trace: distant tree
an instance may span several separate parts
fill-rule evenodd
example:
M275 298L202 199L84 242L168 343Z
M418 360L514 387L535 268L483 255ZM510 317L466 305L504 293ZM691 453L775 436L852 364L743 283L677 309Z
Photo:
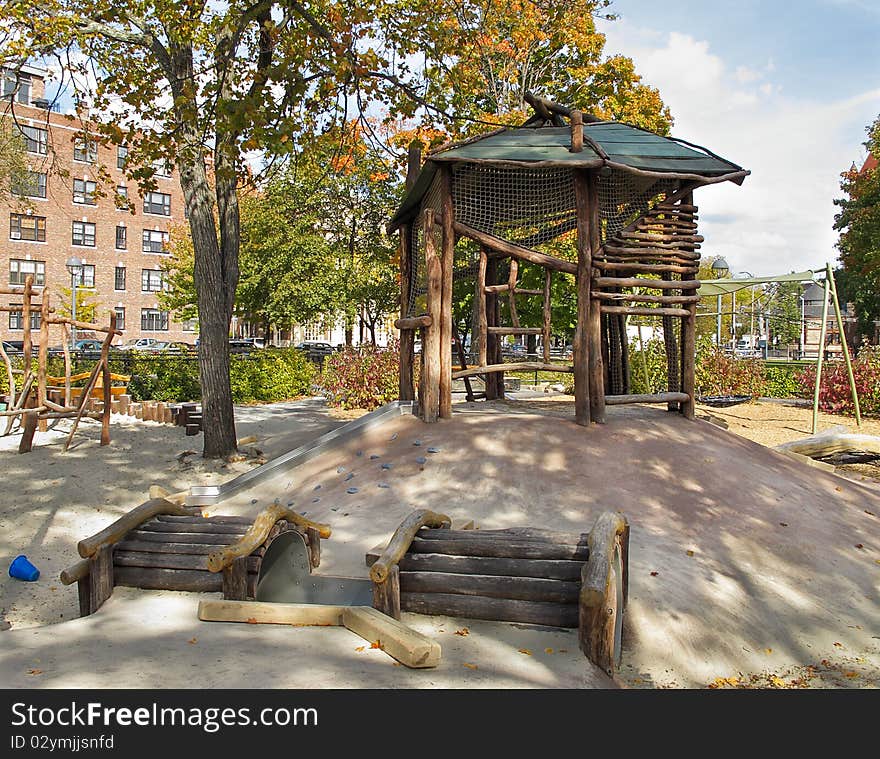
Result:
M835 216L834 229L840 233L837 244L842 265L841 276L836 276L841 298L854 304L858 317L859 332L865 335L873 335L873 322L880 318L880 168L871 168L861 171L854 167L842 174L840 186L846 197L833 201L841 210ZM865 144L870 154L880 158L880 116L867 130L869 137Z
M14 123L10 113L0 113L0 201L7 202L17 196L13 203L23 207L28 206L28 200L15 191L26 185L30 178L25 147L20 131Z

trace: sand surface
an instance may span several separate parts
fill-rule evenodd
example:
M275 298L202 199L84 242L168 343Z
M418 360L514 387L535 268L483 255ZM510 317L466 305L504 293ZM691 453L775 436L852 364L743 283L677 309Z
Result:
M143 501L151 483L179 491L188 485L217 483L255 466L259 456L221 468L185 451L197 449L201 438L186 438L179 428L114 419L112 447L99 448L95 425L68 454L40 439L31 455L0 449L0 559L26 553L44 574L36 584L0 578L0 605L8 625L0 660L0 678L7 687L609 687L876 687L880 682L880 491L870 479L862 483L803 465L718 426L720 420L739 433L748 431L747 407L699 410L706 419L692 423L653 408L611 408L608 424L584 429L573 424L564 403L537 400L510 404L458 404L454 418L429 427L410 417L399 417L211 509L215 513L252 514L277 499L334 528L324 548L320 573L365 577L364 552L386 538L411 508L425 507L476 520L484 528L533 525L569 530L587 530L601 509L621 509L631 522L630 601L625 617L623 666L615 684L579 654L574 631L404 614L405 621L442 642L444 662L434 671L405 670L346 631L198 622L195 612L199 598L220 596L119 589L97 615L76 620L76 591L57 582L58 571L77 559L75 543ZM275 456L341 423L314 401L241 410L238 435L256 434L263 456ZM757 403L776 421L758 427L791 427L792 439L809 434L809 410ZM283 655L308 658L308 669L272 666Z

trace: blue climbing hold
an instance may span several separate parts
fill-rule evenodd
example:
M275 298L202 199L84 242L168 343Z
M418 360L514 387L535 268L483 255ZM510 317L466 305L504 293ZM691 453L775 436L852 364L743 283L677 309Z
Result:
M358 488L356 487L349 487L346 492L349 494L354 494L358 492Z
M393 467L391 463L384 463L382 464L381 465L381 469L385 470L389 470Z
M344 479L344 481L349 481L355 476L354 473L349 473Z
M427 450L428 453L437 453L441 450L440 449L435 447L429 447Z

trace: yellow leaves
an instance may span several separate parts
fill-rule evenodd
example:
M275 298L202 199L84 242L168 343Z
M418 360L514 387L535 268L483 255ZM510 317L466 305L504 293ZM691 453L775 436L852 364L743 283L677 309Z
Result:
M695 554L696 553L692 550L688 550L687 549L686 554L689 557L693 557Z
M364 646L358 646L360 647L356 647L355 650L357 652L362 652L364 651L366 647Z
M554 649L552 648L545 648L545 653L548 654L552 654L554 653Z
M763 649L763 652L768 655L772 654L772 648L767 648Z
M528 649L524 648L521 648L517 650L520 653L528 656L532 656L532 651Z
M467 627L463 627L462 629L456 630L454 634L463 637L469 635L469 630Z
M195 636L187 641L189 645L195 645L198 641L198 640Z
M463 666L471 670L477 670L478 666L475 664L467 662L463 662Z
M854 679L860 677L858 673L854 671L846 671L848 672L844 672L844 676L849 679Z
M707 687L711 689L736 688L740 686L740 680L735 677L728 678L718 677L711 683Z

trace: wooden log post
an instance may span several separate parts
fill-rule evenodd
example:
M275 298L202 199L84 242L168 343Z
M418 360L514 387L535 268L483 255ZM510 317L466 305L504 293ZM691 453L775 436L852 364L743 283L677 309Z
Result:
M478 361L480 366L487 366L488 344L487 296L485 288L486 288L488 258L486 249L481 246L479 253L479 266L477 275L475 297L477 304L477 319L479 355ZM488 386L488 376L485 382Z
M31 369L32 347L32 342L30 322L31 306L31 300L33 293L33 274L26 275L22 298L23 296L22 308L23 348L23 368L26 376Z
M433 423L438 420L440 408L441 340L441 324L442 292L443 274L441 262L436 250L434 214L434 210L429 208L424 211L423 220L424 238L427 279L427 310L432 319L432 325L426 329L425 339L422 345L424 384L424 396L419 399L420 416L424 422Z
M627 562L629 532L627 520L620 513L604 512L597 519L589 535L589 558L582 570L579 610L579 642L581 650L593 662L610 674L614 674L619 660L622 617L627 596L628 570L624 568Z
M113 544L101 544L90 557L88 578L89 584L89 614L96 612L112 594L114 583L113 550Z
M588 213L587 225L589 232L590 260L587 297L589 310L588 347L589 352L588 357L590 417L595 423L605 423L605 400L604 373L601 348L602 342L602 320L600 303L590 297L593 285L592 278L592 261L600 256L601 250L598 181L598 173L594 171L588 173L586 182L588 202L586 208L579 208L578 213Z
M71 376L72 372L71 357L69 347L70 340L68 327L66 323L61 325L62 329L62 347L64 359L65 374L64 381L64 398L63 403L66 408L72 406L71 395Z
M583 113L578 110L572 110L570 114L571 143L569 151L573 153L579 153L583 151L584 136L583 125Z
M452 170L450 164L443 164L441 168L441 224L442 232L441 265L442 281L440 315L440 349L439 408L439 418L449 419L452 414L452 324L453 277L455 240L453 199L452 192Z
M491 333L489 328L498 326L500 319L499 299L496 292L486 292L486 333L484 337L487 355L486 363L496 365L501 363L501 342L496 334ZM502 372L493 372L486 375L485 380L487 401L504 397L504 376ZM498 268L498 262L497 258L492 257L487 259L486 272L486 281L487 285L497 284Z
M38 412L35 410L23 412L22 419L22 436L19 442L18 453L26 453L32 450L34 435L37 429L38 423Z
M248 599L247 586L248 564L247 556L236 559L222 570L222 591L224 600L234 600L243 601Z
M689 313L682 321L681 334L681 391L688 395L688 400L680 403L680 411L685 418L691 420L695 419L695 374L696 352L696 314L697 302L691 302L686 307ZM680 271L681 280L689 282L696 279L696 272L690 271ZM681 202L686 205L693 205L693 192L684 195Z
M321 539L320 532L313 527L307 527L305 531L306 532L307 546L309 556L310 564L313 569L319 567L321 560Z
M103 404L101 421L102 427L100 445L105 446L110 444L110 423L112 391L111 386L112 381L109 363L109 349L116 332L116 311L110 311L110 328L103 342L100 357L100 363L102 372L103 398Z
M552 272L548 268L545 272L545 277L543 293L542 325L543 357L544 363L550 364L551 320L551 282Z
M47 392L48 351L49 345L49 323L50 313L48 288L43 287L40 309L40 320L38 352L37 406L46 406ZM47 420L40 418L38 428L42 433L47 430Z
M415 400L415 394L413 370L414 356L414 343L415 331L411 329L400 328L400 357L399 400L405 402ZM400 261L400 320L406 319L409 315L409 301L411 289L412 267L411 253L412 243L411 237L412 227L408 224L401 226L400 233L399 249Z
M415 536L422 527L451 527L451 521L448 516L427 510L416 510L407 516L395 531L382 554L376 562L370 567L370 577L374 583L383 583L388 577L392 566L396 565L408 550Z
M400 595L400 574L399 567L395 564L390 570L387 577L383 582L373 582L373 607L379 611L395 619L399 620L401 616Z
M576 170L574 175L577 221L577 244L578 266L576 279L577 293L577 309L575 333L573 343L574 386L575 398L575 420L578 425L588 426L592 421L590 394L591 374L589 370L592 347L589 341L591 272L590 217L591 194L589 189L590 177L585 170Z

